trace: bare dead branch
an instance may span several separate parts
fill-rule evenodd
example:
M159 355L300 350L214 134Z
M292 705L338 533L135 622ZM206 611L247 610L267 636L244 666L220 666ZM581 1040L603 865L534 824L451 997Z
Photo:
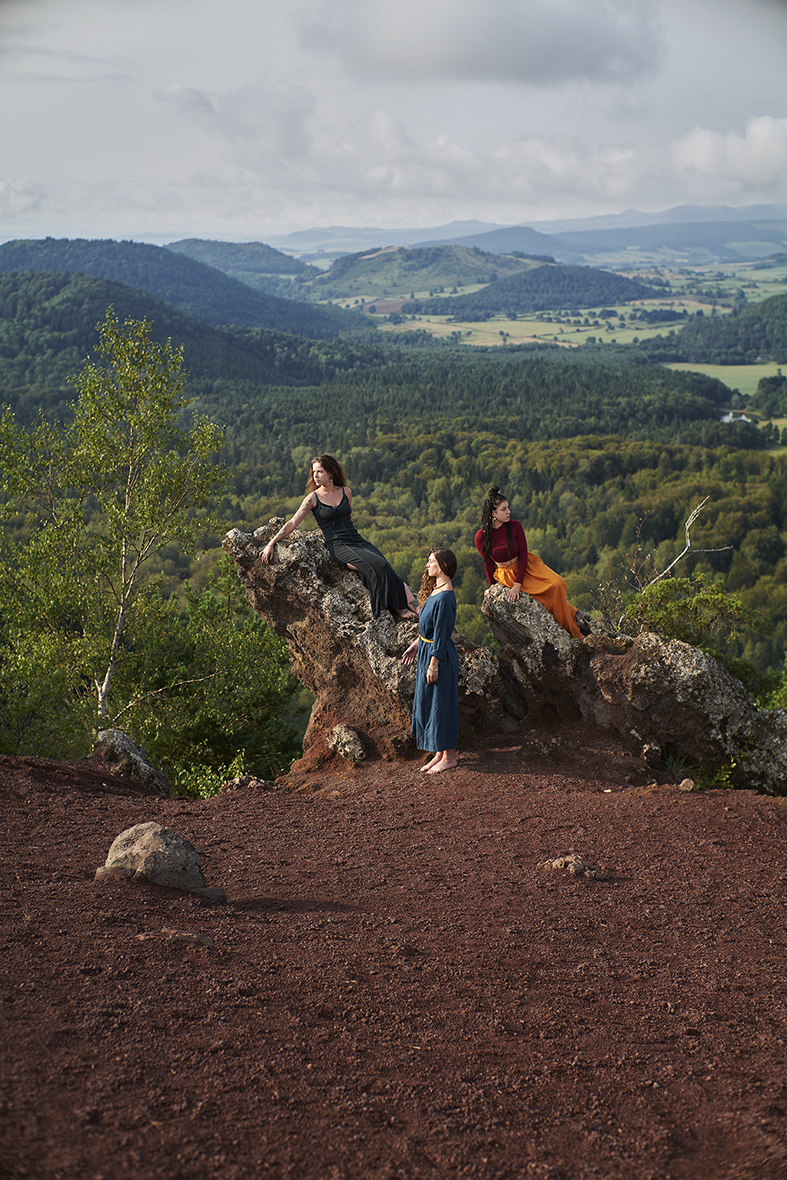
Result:
M215 679L219 675L217 671L204 676L188 679L183 679L146 693L130 701L120 710L114 716L108 724L112 726L116 725L119 719L130 710L148 699L163 696L167 693L187 685L202 683Z
M692 547L690 535L690 530L701 511L711 497L706 498L694 509L685 523L685 534L686 544L683 551L660 573L647 582L643 588L654 584L658 581L667 576L677 563L684 558ZM695 550L695 552L702 553L722 552L732 549L732 545L717 548Z

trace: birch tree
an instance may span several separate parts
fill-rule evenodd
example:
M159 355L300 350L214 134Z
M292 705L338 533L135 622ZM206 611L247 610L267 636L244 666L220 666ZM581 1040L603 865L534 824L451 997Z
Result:
M78 395L71 423L53 426L43 418L30 430L18 426L7 411L0 422L0 501L7 522L1 555L0 624L6 646L4 692L9 693L9 661L15 662L15 674L38 699L46 668L60 673L53 691L61 694L64 704L78 697L98 729L106 724L118 663L128 654L126 645L154 558L169 546L192 547L206 524L206 505L226 477L214 458L223 437L221 429L205 419L188 424L182 349L153 341L151 324L144 320L119 323L111 307L99 327L98 360L88 359L75 381Z

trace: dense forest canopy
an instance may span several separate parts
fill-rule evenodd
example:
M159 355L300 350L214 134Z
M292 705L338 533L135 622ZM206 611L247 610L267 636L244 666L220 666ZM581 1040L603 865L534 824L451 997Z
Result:
M224 273L256 290L292 299L304 299L308 297L309 281L322 274L319 269L261 242L236 243L198 239L186 239L166 244L166 249L185 255Z
M787 363L787 294L774 296L723 317L705 316L687 323L679 332L666 337L656 337L640 344L641 351L655 360L669 360L726 365L755 363L762 360L772 360L778 363Z
M110 302L119 315L145 316L154 323L154 339L183 342L193 390L201 402L228 425L231 434L242 431L247 438L257 437L258 425L274 418L292 446L299 445L303 422L318 422L322 449L348 444L355 437L395 421L447 420L472 430L494 427L507 437L547 439L596 432L687 441L728 442L732 445L763 445L758 431L719 422L730 393L718 380L691 373L674 372L659 366L604 364L605 354L559 349L465 350L440 346L410 347L378 337L373 344L346 338L320 342L259 329L210 327L138 291L85 276L30 272L0 276L0 373L6 402L24 417L70 399L68 379L97 340L96 325ZM306 387L298 394L289 386Z
M452 315L458 318L471 316L476 313L520 313L565 308L584 308L623 303L654 296L657 292L648 284L593 267L541 265L514 276L498 279L477 292L435 300L419 301L416 305L407 304L403 310Z
M78 274L31 271L0 274L0 386L4 398L25 421L36 415L38 408L63 415L73 395L69 381L98 339L97 324L111 304L121 318L147 319L153 323L153 336L160 344L169 339L184 344L193 377L220 382L250 382L256 386L318 383L337 372L380 363L386 352L381 344L364 344L362 339L334 337L318 341L302 336L255 328L210 326L150 295L119 283Z
M166 244L166 249L185 255L231 275L236 271L251 275L295 275L312 279L322 273L317 269L262 242L251 242L239 243L200 239L184 239Z
M760 379L755 393L750 400L750 405L758 410L766 417L787 417L787 378L779 368L776 375Z

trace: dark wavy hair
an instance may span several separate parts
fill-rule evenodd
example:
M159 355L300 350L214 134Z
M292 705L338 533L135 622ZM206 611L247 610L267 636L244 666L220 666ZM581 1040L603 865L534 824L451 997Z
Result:
M313 477L313 467L315 463L318 463L326 470L333 480L335 486L343 488L347 485L347 478L341 463L331 455L325 454L312 458L309 463L309 474L307 484L307 492L313 492L317 489Z
M455 554L449 549L435 547L429 553L434 555L440 568L449 580L456 574L458 563ZM423 604L435 588L437 579L428 575L425 570L422 578L418 596L419 604Z
M493 511L503 502L507 502L508 498L496 484L489 489L483 506L481 527L484 535L484 550L486 557L491 559L492 532ZM510 560L512 556L512 531L509 523L507 530L507 556L506 560Z

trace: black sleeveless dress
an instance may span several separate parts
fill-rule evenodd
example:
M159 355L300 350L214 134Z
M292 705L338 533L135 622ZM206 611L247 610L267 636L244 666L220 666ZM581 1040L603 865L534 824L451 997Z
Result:
M345 566L352 564L361 575L370 595L372 614L376 619L386 609L392 612L408 609L408 600L404 582L395 572L379 550L360 535L352 522L351 505L344 492L340 504L335 507L325 504L317 496L312 512L321 531L332 558L340 565Z

